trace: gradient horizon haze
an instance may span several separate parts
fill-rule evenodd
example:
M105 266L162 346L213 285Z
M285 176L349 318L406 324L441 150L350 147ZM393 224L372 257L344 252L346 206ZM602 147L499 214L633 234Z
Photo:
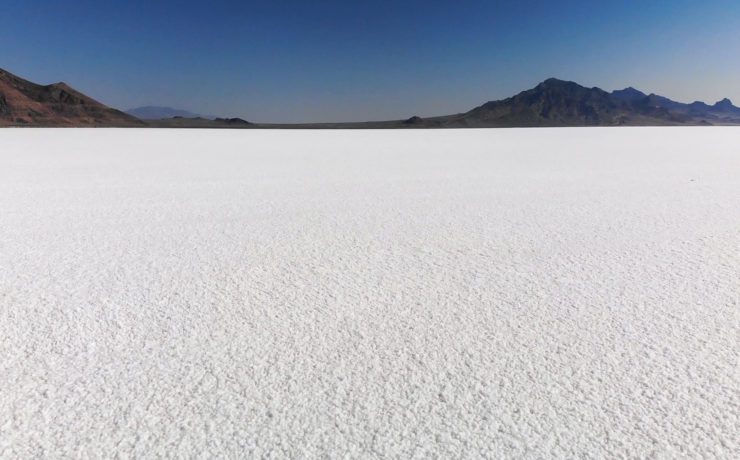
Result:
M551 76L610 91L630 86L685 102L701 100L711 104L726 97L738 103L740 94L740 2L626 1L605 5L595 2L488 2L392 1L364 2L321 1L313 2L159 1L153 4L141 1L12 2L3 0L0 18L0 67L43 85L61 80L106 104L123 110L144 105L159 105L224 116L237 116L256 122L315 122L376 120L449 114L464 111L490 100L504 98L531 87Z

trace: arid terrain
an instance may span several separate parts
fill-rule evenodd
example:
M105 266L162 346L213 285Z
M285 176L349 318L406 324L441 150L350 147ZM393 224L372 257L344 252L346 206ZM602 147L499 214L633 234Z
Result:
M670 127L442 130L324 130L4 129L0 135L0 458L220 457L455 458L738 458L740 249L740 127Z
M106 106L79 92L62 82L46 85L39 85L20 78L0 68L0 126L69 127L101 127L105 126L128 127L137 127L146 126L146 123L132 116Z

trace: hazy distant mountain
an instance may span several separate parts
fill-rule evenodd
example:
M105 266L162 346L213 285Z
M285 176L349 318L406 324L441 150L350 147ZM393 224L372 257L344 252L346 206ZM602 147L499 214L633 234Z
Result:
M191 112L185 110L168 107L152 106L144 106L127 110L126 113L143 120L156 120L176 117L191 118L196 118L215 119L215 116L207 115L202 115Z
M675 114L682 114L692 119L696 118L700 118L709 122L726 123L736 123L740 122L740 108L734 106L729 99L726 98L710 106L704 102L698 101L688 104L677 102L661 96L650 94L645 98L636 100L633 103L643 107L647 106L663 108L668 110Z
M0 68L0 126L143 126L144 122L120 111L106 106L75 90L62 82L49 85L39 85L16 76Z
M736 107L732 103L728 98L724 98L713 105L710 110L719 113L726 113L735 115L740 117L740 108Z

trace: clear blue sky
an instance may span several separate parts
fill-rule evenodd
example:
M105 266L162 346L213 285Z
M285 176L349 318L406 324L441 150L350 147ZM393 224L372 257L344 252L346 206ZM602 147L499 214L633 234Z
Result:
M700 99L712 103L726 96L740 103L740 1L464 1L406 0L384 1L256 1L78 0L72 1L0 0L0 67L42 84L63 81L111 106L124 109L145 105L165 105L207 114L241 117L260 122L339 121L385 119L446 114L467 110L486 101L506 97L552 76L610 90L631 86L686 102Z

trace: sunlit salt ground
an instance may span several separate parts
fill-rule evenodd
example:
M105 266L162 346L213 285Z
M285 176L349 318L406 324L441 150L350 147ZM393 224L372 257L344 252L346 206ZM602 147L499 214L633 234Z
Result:
M0 131L0 457L225 456L318 457L556 457L648 456L737 458L740 453L740 128L620 128L414 131L331 131L67 130L9 129Z

